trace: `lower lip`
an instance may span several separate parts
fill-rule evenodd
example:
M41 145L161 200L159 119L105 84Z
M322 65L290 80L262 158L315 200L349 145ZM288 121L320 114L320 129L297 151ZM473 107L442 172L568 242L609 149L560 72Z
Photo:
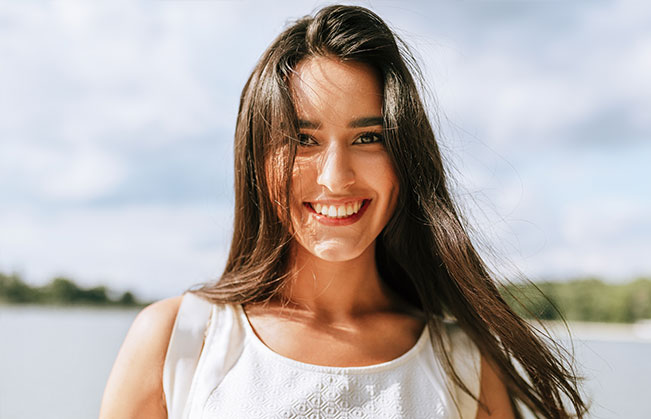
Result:
M310 204L305 203L304 205L307 209L318 222L324 225L331 226L344 226L353 224L359 220L369 206L372 200L363 200L362 206L360 208L358 212L349 216L340 218L333 218L325 216L322 214L318 213L312 208Z

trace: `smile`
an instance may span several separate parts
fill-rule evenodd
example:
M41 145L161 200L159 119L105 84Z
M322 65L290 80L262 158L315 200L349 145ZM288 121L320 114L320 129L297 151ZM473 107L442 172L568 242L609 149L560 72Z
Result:
M313 210L317 213L325 216L331 218L342 218L350 216L357 213L364 203L364 199L359 201L355 201L349 202L339 205L330 205L318 203L308 203Z
M322 221L332 220L333 222L342 221L355 220L361 216L370 202L371 201L367 199L345 202L338 204L331 204L315 202L307 202L303 204Z

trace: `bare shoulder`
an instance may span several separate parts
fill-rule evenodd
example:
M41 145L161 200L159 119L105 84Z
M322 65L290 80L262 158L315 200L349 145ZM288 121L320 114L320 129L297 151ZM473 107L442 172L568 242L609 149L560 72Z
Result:
M515 418L508 392L499 374L496 366L487 358L482 355L481 360L480 399L481 403L475 418L480 419L494 418L507 419ZM481 404L485 406L487 410L482 408Z
M169 339L183 296L177 296L158 301L146 307L138 314L131 327L128 337L132 334L132 331L136 331L155 337L155 335Z
M159 301L146 307L138 314L130 328L118 354L107 383L102 402L100 414L100 419L145 417L158 418L167 418L163 393L162 380L163 368L167 349L182 297L178 296Z

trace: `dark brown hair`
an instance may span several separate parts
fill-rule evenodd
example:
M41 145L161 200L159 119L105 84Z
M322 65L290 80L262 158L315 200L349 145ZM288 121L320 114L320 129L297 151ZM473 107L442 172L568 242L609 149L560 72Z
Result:
M538 415L548 418L582 417L586 409L578 390L577 380L571 369L526 322L514 313L501 296L491 275L472 243L448 189L446 174L435 136L416 83L420 74L408 49L376 14L364 8L351 6L330 6L297 21L279 35L259 60L242 92L235 135L235 210L234 229L230 252L224 272L218 282L205 285L194 292L214 302L242 304L267 301L278 294L288 275L291 235L289 230L291 173L296 147L297 121L287 81L300 61L311 56L328 56L366 63L379 72L383 86L383 109L385 144L400 183L398 208L376 242L376 259L382 280L403 298L421 309L427 317L433 344L443 349L442 315L452 315L482 353L498 368L512 399L521 402ZM458 385L467 392L446 354L445 368Z

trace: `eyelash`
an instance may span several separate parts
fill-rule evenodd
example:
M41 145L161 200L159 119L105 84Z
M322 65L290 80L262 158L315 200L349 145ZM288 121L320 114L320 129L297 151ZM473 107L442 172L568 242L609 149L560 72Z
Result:
M365 132L357 136L353 142L353 144L364 144L383 143L384 139L382 135L376 132ZM299 145L307 147L311 146L318 145L318 144L313 137L307 134L298 134L298 141ZM371 138L371 141L359 141L364 138Z
M382 135L378 133L374 132L365 132L361 134L356 138L354 143L364 138L371 138L372 140L368 142L365 142L361 141L361 144L384 143L384 139Z
M297 138L299 147L300 146L310 146L317 145L317 144L313 137L309 135L305 134L299 133Z

